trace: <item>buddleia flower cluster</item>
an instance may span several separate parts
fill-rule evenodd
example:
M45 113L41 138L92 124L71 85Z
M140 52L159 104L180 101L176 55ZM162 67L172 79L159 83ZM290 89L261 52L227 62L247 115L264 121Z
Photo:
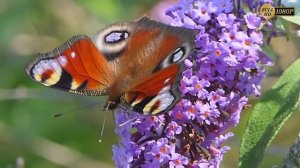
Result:
M234 134L226 132L227 128L238 125L241 113L248 103L249 95L260 96L260 84L265 75L264 67L272 64L271 60L262 51L263 39L262 26L265 21L262 17L255 13L246 13L242 10L236 10L232 1L228 0L215 0L211 1L193 0L181 0L165 12L171 19L171 25L185 27L199 30L199 34L195 37L196 48L193 54L184 62L185 67L180 84L182 98L173 110L158 116L147 116L133 112L127 112L121 109L116 115L116 124L118 125L134 118L131 122L120 127L116 127L115 131L121 138L119 144L113 147L114 154L113 159L117 167L121 168L132 167L152 168L163 167L179 168L183 167L196 168L219 167L222 157L230 148L222 144Z

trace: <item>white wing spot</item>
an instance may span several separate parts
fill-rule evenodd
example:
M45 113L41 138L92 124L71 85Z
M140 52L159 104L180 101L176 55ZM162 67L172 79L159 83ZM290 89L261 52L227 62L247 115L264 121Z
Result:
M170 78L167 78L164 82L164 84L168 83L170 80Z
M72 58L75 58L76 57L76 53L75 52L71 52L71 54L70 54Z
M63 56L59 56L58 58L58 62L63 66L65 66L67 64L67 60L65 56L61 55ZM72 56L72 53L71 54ZM75 53L74 52L74 54L75 54Z

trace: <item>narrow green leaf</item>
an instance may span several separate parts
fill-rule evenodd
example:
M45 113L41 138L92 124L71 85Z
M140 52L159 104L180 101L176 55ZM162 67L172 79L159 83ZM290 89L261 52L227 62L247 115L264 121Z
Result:
M287 120L297 106L299 102L300 92L300 59L299 59L291 65L282 75L276 84L268 91L262 96L260 101L256 104L254 108L251 116L248 122L246 130L243 136L240 151L240 161L239 166L242 168L254 168L258 167L262 160L263 156L265 150L286 120Z

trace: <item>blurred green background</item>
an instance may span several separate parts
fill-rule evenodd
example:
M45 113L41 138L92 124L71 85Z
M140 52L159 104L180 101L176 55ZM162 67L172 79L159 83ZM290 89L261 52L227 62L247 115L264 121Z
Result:
M108 1L100 0L53 0L49 1L43 0L0 0L0 124L0 168L13 168L17 158L21 157L25 162L25 166L29 168L94 167L113 167L111 146L119 141L114 132L114 121L113 114L109 112L102 142L98 142L104 115L102 109L106 97L84 97L53 89L44 87L30 80L24 72L24 66L39 52L45 52L53 49L75 34L84 34L92 36L101 28L111 23L136 19L146 14L156 18L163 14L162 8L167 4L156 0L141 1L137 0L112 0ZM300 55L299 47L300 39L295 37L288 41L284 38L277 38L272 40L272 47L276 49L275 54L277 58L276 65L269 70L269 77L263 82L263 90L269 88L288 65ZM280 163L291 144L295 139L299 130L299 113L296 113L286 124L267 151L262 167L268 167ZM240 126L231 129L237 135L224 145L230 145L232 150L226 154L222 167L237 167L238 153L240 139L246 124L250 111L246 111L242 116ZM55 119L51 116L57 112L64 112L86 106L90 106L75 112ZM90 105L98 102L96 106ZM253 98L253 103L258 100Z

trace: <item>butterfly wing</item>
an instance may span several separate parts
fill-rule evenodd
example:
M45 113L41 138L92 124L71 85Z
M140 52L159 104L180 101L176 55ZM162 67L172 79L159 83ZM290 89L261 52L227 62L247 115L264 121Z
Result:
M108 88L111 83L111 79L109 77L110 72L108 66L107 61L101 54L93 43L91 39L84 35L79 35L73 37L61 46L47 53L39 54L39 57L34 60L31 64L27 65L26 70L27 74L34 80L44 85L83 95L90 95L94 96L107 94Z
M143 79L140 83L133 87L131 91L125 94L124 98L127 104L131 106L134 111L142 113L149 115L155 115L160 114L169 110L173 108L180 98L180 93L178 89L178 84L180 79L180 75L178 75L182 70L182 66L179 64L174 64L167 67Z

